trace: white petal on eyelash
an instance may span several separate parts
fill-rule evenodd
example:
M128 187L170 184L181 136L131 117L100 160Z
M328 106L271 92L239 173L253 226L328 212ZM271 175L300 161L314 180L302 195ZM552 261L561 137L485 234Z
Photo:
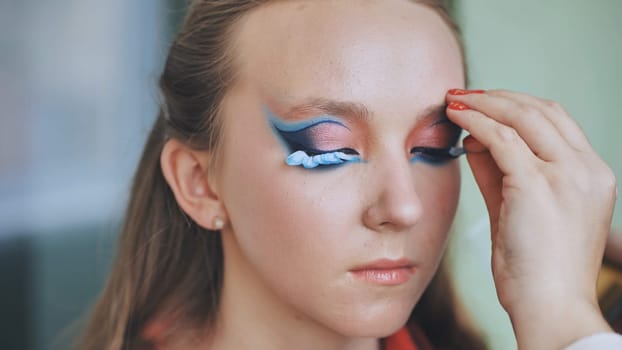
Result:
M466 153L466 150L462 147L451 147L448 153L453 157L457 157L462 155Z
M291 166L297 166L303 164L303 161L310 157L303 151L297 151L292 154L288 156L285 163Z
M315 161L314 157L307 156L307 158L303 160L302 165L307 169L309 169L317 167L319 164Z
M286 158L286 164L293 166L297 166L301 165L307 169L311 169L317 167L321 165L332 165L341 164L345 162L353 160L358 159L358 156L354 155L350 155L343 152L333 152L320 154L318 155L310 156L304 151L300 150L293 153Z
M324 164L322 161L322 155L324 154L319 154L321 155L316 155L312 156L312 159L315 164L319 165Z
M321 155L320 160L321 164L328 164L326 165L334 164L338 164L342 163L342 160L337 156L336 152L331 152L333 153L326 153Z

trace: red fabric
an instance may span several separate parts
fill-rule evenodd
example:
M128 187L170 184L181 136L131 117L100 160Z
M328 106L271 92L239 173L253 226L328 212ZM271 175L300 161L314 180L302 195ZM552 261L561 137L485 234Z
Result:
M410 333L406 327L402 327L399 331L388 337L384 341L384 350L419 350L412 338Z

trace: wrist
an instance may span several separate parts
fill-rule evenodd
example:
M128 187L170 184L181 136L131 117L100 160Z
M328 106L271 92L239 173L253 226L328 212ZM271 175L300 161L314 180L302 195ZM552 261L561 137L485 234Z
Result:
M514 308L509 314L516 337L519 349L535 350L542 349L561 349L582 338L593 334L612 331L610 327L602 315L597 303L589 300L573 300L560 298L557 300L530 304Z

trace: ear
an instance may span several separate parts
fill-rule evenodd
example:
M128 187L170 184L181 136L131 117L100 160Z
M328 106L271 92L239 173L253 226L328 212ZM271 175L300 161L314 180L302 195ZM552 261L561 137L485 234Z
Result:
M217 231L223 228L227 219L226 212L216 187L216 173L210 173L209 165L211 156L210 151L196 150L175 139L169 139L163 147L160 159L160 163L163 174L175 197L178 204L186 214L192 218L198 225L209 230Z

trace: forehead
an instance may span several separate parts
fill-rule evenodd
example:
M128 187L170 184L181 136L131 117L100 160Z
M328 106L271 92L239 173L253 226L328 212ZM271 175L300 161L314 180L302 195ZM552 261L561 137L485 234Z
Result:
M390 103L394 105L406 102L412 105L413 99L420 98L422 104L433 102L424 100L444 95L446 89L463 85L462 63L458 44L450 29L433 10L406 0L337 0L303 1L274 1L260 7L243 19L237 32L236 49L237 64L241 79L256 86L271 97L295 100L299 98L318 97L330 97L344 100L364 102L369 105Z

